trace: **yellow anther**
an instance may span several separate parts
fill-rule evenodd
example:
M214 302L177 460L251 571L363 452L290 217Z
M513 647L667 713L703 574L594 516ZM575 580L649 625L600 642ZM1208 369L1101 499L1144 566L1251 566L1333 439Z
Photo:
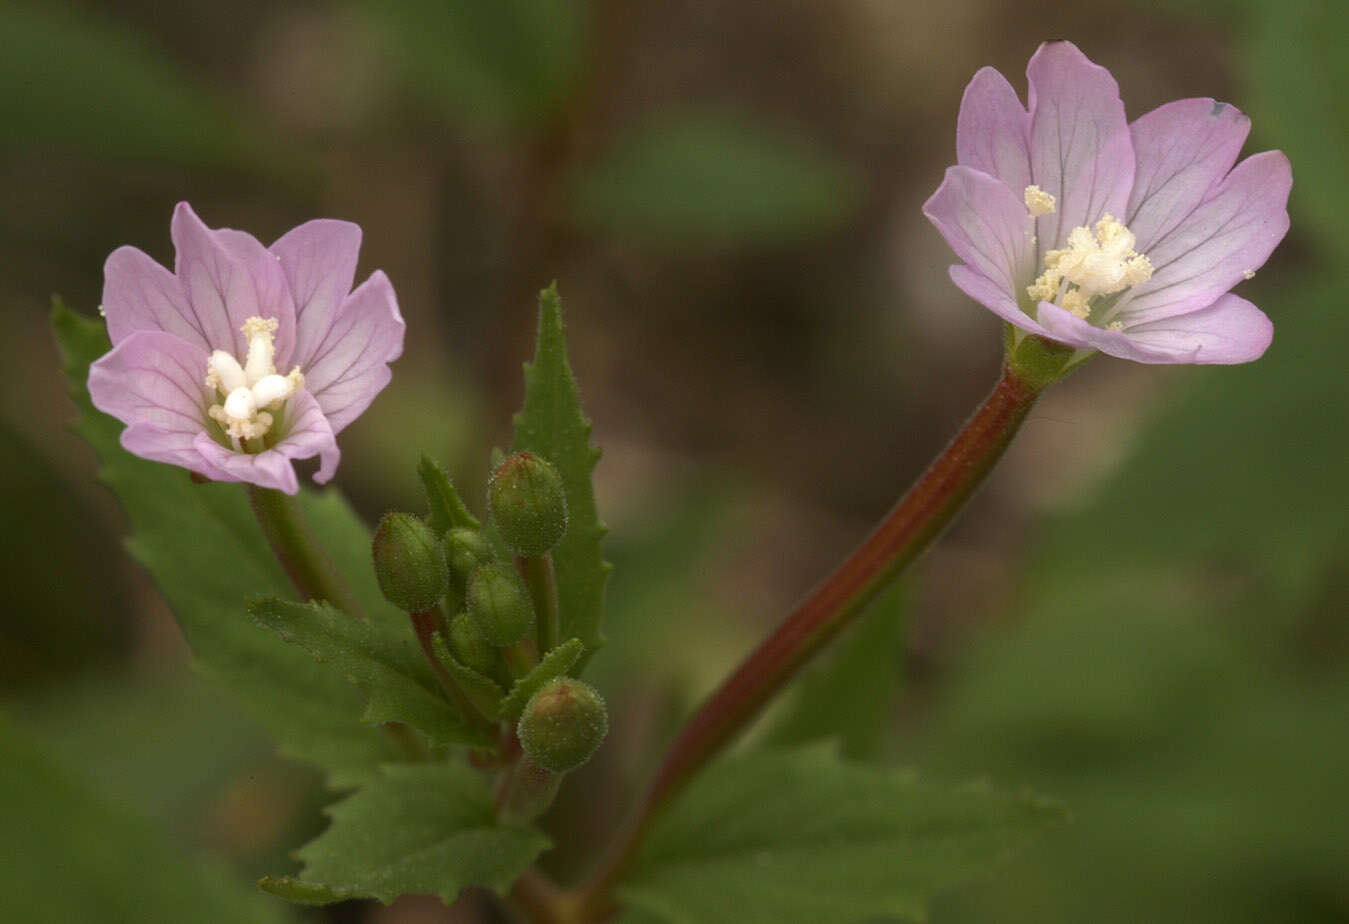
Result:
M1054 196L1044 191L1037 185L1030 185L1024 189L1024 202L1032 217L1056 212L1056 201Z

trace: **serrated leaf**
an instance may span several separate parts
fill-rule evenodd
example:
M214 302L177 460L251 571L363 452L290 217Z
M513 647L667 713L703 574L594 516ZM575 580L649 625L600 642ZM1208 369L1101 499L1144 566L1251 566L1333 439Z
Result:
M453 528L481 529L481 524L468 509L456 491L449 476L440 465L423 453L418 468L418 473L423 483L429 507L428 524L440 538Z
M335 895L354 895L376 898L388 904L403 894L434 894L451 904L464 887L480 886L504 893L550 842L535 828L496 825L493 803L484 777L460 763L389 766L380 779L326 810L333 820L330 828L296 853L305 865L298 882L331 891Z
M74 429L93 447L101 462L101 479L118 496L132 523L128 549L146 568L169 603L202 671L238 696L275 737L282 752L324 768L333 787L353 786L373 777L378 766L399 756L390 741L378 730L361 723L362 695L339 675L316 664L307 653L260 629L244 616L242 600L247 594L293 595L288 579L275 561L238 485L193 484L184 470L138 458L120 448L121 423L93 409L86 388L89 364L110 348L104 324L56 304L52 321L80 418ZM322 495L302 491L298 501L358 597L374 626L406 620L381 598L369 564L369 532L339 494L329 491Z
M604 642L601 627L605 583L612 566L603 559L599 543L607 531L598 518L591 478L601 452L589 444L591 425L583 413L577 384L568 361L561 301L554 284L540 294L537 344L534 360L525 366L526 395L523 408L514 418L513 452L530 451L550 461L560 472L566 489L569 518L567 532L552 554L557 582L562 636L579 638L591 652Z
M506 693L501 686L494 680L479 673L456 659L450 650L443 636L438 633L433 637L433 652L452 678L459 684L474 703L485 715L495 717L500 714L500 704Z
M1062 818L1062 813L1039 799L996 794L984 786L942 786L921 782L911 773L843 763L831 750L819 748L790 752L764 752L715 764L656 826L634 872L617 890L622 902L666 921L705 924L854 924L869 917L893 916L910 921L923 920L928 901L940 890L992 869L1004 856Z
M536 692L553 679L566 675L580 660L586 650L580 639L573 638L553 649L525 676L517 680L501 703L500 709L502 717L513 720L518 719L528 701Z
M299 645L319 662L340 673L364 692L367 699L362 719L371 724L401 722L423 732L434 744L447 745L458 743L479 746L491 745L493 736L470 725L445 698L410 629L401 634L382 631L325 603L297 603L268 598L249 600L248 610L258 621L286 641Z
M267 876L259 880L257 884L261 890L296 904L311 905L324 905L361 897L355 891L336 889L324 885L302 881L291 876L275 877Z
M28 924L70 924L74 922L136 922L140 924L177 924L201 919L205 908L213 924L276 924L287 919L279 907L220 869L169 841L157 827L127 808L124 800L109 797L43 753L31 739L0 716L0 779L0 882L0 920Z

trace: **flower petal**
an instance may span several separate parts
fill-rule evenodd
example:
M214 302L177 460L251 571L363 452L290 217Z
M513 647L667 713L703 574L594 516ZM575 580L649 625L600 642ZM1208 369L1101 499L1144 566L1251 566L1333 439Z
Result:
M296 393L287 403L284 420L277 422L288 429L286 435L276 446L257 454L236 452L219 444L203 432L194 442L195 448L208 463L222 473L216 480L245 482L294 494L300 489L292 461L319 456L321 466L314 476L315 482L326 483L334 475L340 460L340 452L332 429L312 395L302 391Z
M298 481L291 459L273 449L257 454L237 452L220 445L204 432L195 437L194 446L204 460L218 471L214 480L225 482L244 482L293 494L299 491Z
M1152 245L1189 215L1232 168L1249 131L1250 120L1234 107L1207 97L1172 101L1138 118L1130 127L1136 158L1135 178L1124 222L1137 237L1137 250L1146 253Z
M401 355L405 328L391 283L382 271L376 271L342 303L323 337L316 346L308 368L304 369L305 387L314 396L335 433L339 432L365 410L392 377L387 365Z
M129 425L143 424L168 432L203 432L208 395L205 380L208 354L199 346L164 331L133 331L110 351L92 364L89 376L90 397L95 407Z
M119 344L135 330L165 331L209 351L210 347L203 329L192 312L182 285L176 276L137 248L125 246L114 251L105 262L102 303L110 337L114 345Z
M294 301L296 313L296 336L292 361L307 371L312 362L315 350L331 325L338 310L351 291L357 266L362 234L359 225L339 220L322 219L307 222L286 233L271 246L270 251L278 257Z
M1027 65L1032 182L1056 198L1057 210L1037 218L1037 233L1040 252L1064 246L1068 234L1077 226L1093 224L1107 213L1119 218L1124 215L1134 177L1134 153L1123 106L1116 82L1107 69L1091 62L1074 44L1064 41L1043 43Z
M196 438L202 435L200 431L173 431L161 430L149 424L132 424L121 433L120 442L124 449L138 456L155 461L164 462L196 472L211 480L231 480L208 462L196 449Z
M1003 319L1023 330L1044 336L1052 336L1032 318L1019 308L1019 304L1001 286L965 265L952 265L949 269L950 278L964 292Z
M1031 278L1031 220L1024 201L999 180L981 171L965 166L947 168L943 183L923 206L923 211L961 259L979 274L997 283L1014 299L1019 288L1029 283Z
M285 277L275 258L252 235L228 229L213 230L206 227L184 201L177 206L170 227L177 252L176 273L186 295L189 310L209 349L226 349L237 357L246 355L246 342L241 331L244 320L253 316L278 319L279 325L275 341L278 366L284 366L293 352L295 312Z
M985 67L978 72L966 87L959 111L956 142L958 163L984 172L1002 181L1018 196L1024 195L1025 188L1031 184L1029 141L1029 116L1012 86L1002 74L993 68Z
M1286 207L1292 181L1290 164L1281 151L1259 153L1243 161L1182 221L1146 252L1155 269L1153 277L1128 293L1118 306L1118 316L1127 326L1184 314L1211 303L1263 264L1290 227Z
M1054 338L1080 346L1084 345L1118 357L1151 364L1236 364L1255 360L1263 354L1272 340L1273 326L1266 315L1251 303L1235 295L1227 294L1211 305L1189 313L1116 331L1098 328L1052 304L1041 302L1039 318Z

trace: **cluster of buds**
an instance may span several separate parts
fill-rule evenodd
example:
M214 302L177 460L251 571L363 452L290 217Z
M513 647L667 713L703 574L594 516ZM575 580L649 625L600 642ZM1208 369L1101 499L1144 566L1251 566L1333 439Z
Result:
M489 530L479 529L471 517L438 535L430 520L406 513L389 513L381 520L373 541L373 561L380 590L390 602L409 613L447 695L460 708L474 711L468 718L483 724L502 722L503 739L518 739L523 756L505 770L501 781L503 814L513 818L533 817L550 803L562 776L587 762L605 737L608 719L603 700L591 686L569 676L554 677L541 685L518 712L483 707L480 689L510 690L525 683L520 699L540 680L529 676L558 642L558 603L550 552L566 534L568 520L565 487L555 466L535 454L520 452L506 459L491 476L488 491ZM473 681L474 691L460 688L465 677Z

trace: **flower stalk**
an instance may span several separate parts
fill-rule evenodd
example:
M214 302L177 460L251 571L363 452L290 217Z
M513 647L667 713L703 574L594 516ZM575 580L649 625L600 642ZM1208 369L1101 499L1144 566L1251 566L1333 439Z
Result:
M985 480L1017 432L1046 383L1026 380L1009 365L996 386L954 439L859 547L732 673L693 716L672 745L644 797L596 875L575 897L581 920L601 920L612 908L611 890L631 864L651 824L693 778L714 757L753 721L764 705L785 687L798 670L858 616L867 604L932 543Z
M536 635L539 653L546 654L560 643L560 620L558 594L553 563L549 552L537 557L516 556L516 566L529 591L536 615Z
M280 490L247 484L247 491L254 514L273 552L302 598L327 602L356 618L364 618L363 610L343 577L334 565L309 527L294 497Z

